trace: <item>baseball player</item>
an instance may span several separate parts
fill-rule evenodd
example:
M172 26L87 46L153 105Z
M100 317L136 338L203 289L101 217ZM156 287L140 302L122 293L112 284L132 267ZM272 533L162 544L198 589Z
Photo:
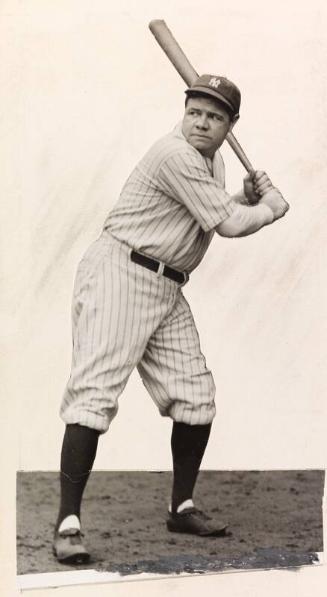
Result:
M61 416L66 425L61 454L61 499L53 546L58 561L72 564L88 561L89 553L82 541L80 511L83 492L95 458L99 435L106 432L118 409L118 400L133 369L137 367L145 386L161 413L173 420L171 442L173 465L173 486L167 522L168 531L208 536L225 534L227 523L213 520L194 506L192 498L194 488L215 413L215 385L200 348L198 333L188 304L182 290L192 271L199 265L215 233L223 237L239 237L251 234L281 218L289 207L263 170L245 177L242 191L232 197L224 188L224 167L219 148L239 117L240 91L232 82L221 76L201 75L187 91L183 121L170 133L155 143L137 165L125 183L118 201L105 222L101 236L90 246L79 265L75 282L73 302L73 349L71 374L61 404Z

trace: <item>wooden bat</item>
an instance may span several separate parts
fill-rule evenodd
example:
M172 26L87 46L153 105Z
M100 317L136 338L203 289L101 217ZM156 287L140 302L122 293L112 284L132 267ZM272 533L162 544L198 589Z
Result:
M149 24L149 28L156 40L167 56L177 71L188 86L192 85L198 76L198 73L196 72L186 56L169 29L164 20L152 20ZM228 132L226 139L233 150L247 171L251 174L253 174L255 170L252 165L241 146L232 132Z

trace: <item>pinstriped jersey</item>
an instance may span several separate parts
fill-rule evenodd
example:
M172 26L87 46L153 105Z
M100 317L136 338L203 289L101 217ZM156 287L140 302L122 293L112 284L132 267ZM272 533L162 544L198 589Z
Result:
M204 156L187 142L181 130L180 124L173 131L155 143L137 165L125 183L117 203L106 220L104 226L116 238L136 250L158 259L179 270L190 272L200 263L214 235L214 228L232 214L235 204L231 196L225 191L224 166L221 154L217 151L213 160Z

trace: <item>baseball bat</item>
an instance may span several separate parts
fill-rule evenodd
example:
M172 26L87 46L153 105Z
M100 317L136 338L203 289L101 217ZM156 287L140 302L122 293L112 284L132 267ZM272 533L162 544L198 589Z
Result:
M164 20L152 20L149 24L149 28L156 40L186 84L190 87L198 76L198 75L174 37ZM232 132L228 132L226 139L230 146L249 174L253 174L255 170L252 165L241 146Z

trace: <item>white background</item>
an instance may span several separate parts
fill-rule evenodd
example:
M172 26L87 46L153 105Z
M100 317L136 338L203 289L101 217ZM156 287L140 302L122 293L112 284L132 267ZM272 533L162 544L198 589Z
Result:
M15 470L57 470L64 427L58 416L60 399L69 373L71 350L70 313L71 292L76 265L88 245L95 239L129 172L152 142L172 128L182 116L185 86L146 27L152 18L164 18L198 71L227 75L242 89L241 118L234 131L255 166L266 170L292 206L285 219L249 238L236 240L215 238L204 261L184 289L197 321L203 351L216 380L218 413L202 467L214 469L258 469L325 468L327 447L325 386L326 304L327 293L326 266L326 98L327 10L323 1L225 2L191 0L139 2L15 0L1 3L1 215L1 338L2 348L1 371L3 399L3 470L8 471L8 483L1 499L6 507L14 497ZM170 421L162 419L134 373L120 401L120 412L100 445L95 467L99 469L170 469ZM228 146L223 148L229 192L241 187L244 171ZM222 589L237 581L215 576ZM15 566L4 544L9 575ZM5 518L9 528L15 518L12 510ZM302 595L305 582L297 586L295 595ZM199 587L213 581L198 578ZM251 590L243 595L257 595Z

